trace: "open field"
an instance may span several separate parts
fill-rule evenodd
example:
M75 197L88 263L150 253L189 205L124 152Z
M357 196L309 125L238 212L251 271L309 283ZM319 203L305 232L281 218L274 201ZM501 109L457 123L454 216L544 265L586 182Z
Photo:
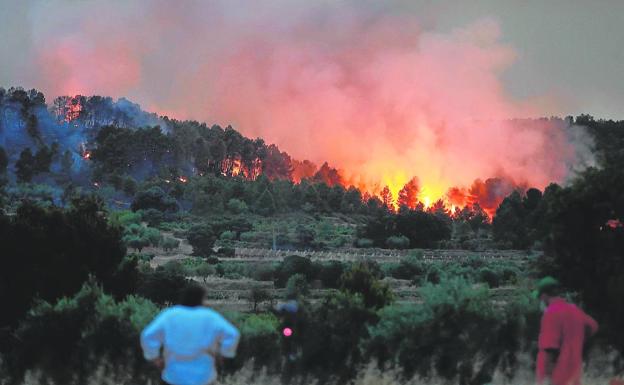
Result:
M380 264L396 264L414 252L407 250L359 249L343 249L328 251L316 251L298 250L290 251L263 249L236 248L235 257L221 259L224 263L255 269L281 262L285 257L293 255L310 258L314 262L338 261L343 262L374 261ZM260 310L265 309L286 296L286 288L276 288L273 281L260 281L246 277L231 278L214 275L201 277L197 276L188 276L208 289L208 304L219 310L249 312L253 307L251 296L252 289L262 289L268 293L269 299L258 304ZM529 263L535 256L516 250L505 251L493 250L478 252L466 250L422 250L421 261L425 264L438 263L449 266L476 260L492 263L503 261L511 263L521 271L527 269ZM386 277L381 281L390 287L397 303L418 303L421 299L419 292L420 287L411 280ZM180 249L166 253L160 249L147 249L145 253L154 253L155 257L149 262L152 268L163 266L172 261L183 262L190 257L192 250L182 239ZM500 287L492 288L490 294L494 303L505 303L506 299L515 294L516 286L507 284ZM336 289L323 289L320 281L311 281L310 292L306 297L310 303L316 303Z

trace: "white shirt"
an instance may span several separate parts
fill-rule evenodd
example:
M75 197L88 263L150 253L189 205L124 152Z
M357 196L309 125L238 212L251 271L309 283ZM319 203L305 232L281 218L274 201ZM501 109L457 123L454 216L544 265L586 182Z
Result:
M162 311L141 333L141 344L146 360L152 360L158 358L162 346L164 351L165 367L162 374L162 379L166 382L173 385L204 385L209 384L215 380L217 376L214 359L214 353L227 357L234 357L240 336L239 332L234 326L218 313L211 309L203 307L190 307L178 305Z

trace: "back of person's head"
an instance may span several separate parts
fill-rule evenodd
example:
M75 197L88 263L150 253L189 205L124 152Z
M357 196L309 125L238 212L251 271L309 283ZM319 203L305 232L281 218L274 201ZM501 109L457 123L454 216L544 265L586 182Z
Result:
M550 297L554 297L560 294L561 288L559 281L552 277L548 276L538 281L537 286L535 292L535 297L538 298L544 295Z
M191 283L182 289L180 297L180 304L184 306L194 307L201 306L203 303L206 293L205 289L201 286L197 284Z

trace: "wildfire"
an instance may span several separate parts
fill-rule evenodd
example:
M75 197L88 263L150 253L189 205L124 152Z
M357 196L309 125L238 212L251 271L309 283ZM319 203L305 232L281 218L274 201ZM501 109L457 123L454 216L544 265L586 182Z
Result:
M411 209L436 210L442 205L444 209L452 213L465 207L472 207L478 205L491 218L495 215L496 210L503 199L515 190L525 190L526 186L518 184L507 178L489 178L485 180L477 179L468 187L447 187L450 185L441 180L424 184L421 184L418 178L414 177L410 179L406 177L405 173L398 172L392 176L388 176L384 178L385 185L360 183L355 186L367 195L378 197L386 206L395 211L402 207L407 207ZM350 180L343 185L355 185Z
M80 146L80 153L83 155L81 155L84 160L89 160L91 157L91 151L89 151L86 147L85 143L81 143Z
M262 172L262 161L257 158L253 160L252 164L248 166L244 164L244 163L240 156L236 156L234 157L226 158L220 162L222 176L233 176L231 177L241 176L248 180L255 180Z
M75 120L78 119L83 111L83 106L80 100L80 96L72 97L67 96L63 96L56 99L54 103L57 117L60 122L70 123Z
M188 182L188 178L185 176L179 176L178 179L181 183L186 183Z

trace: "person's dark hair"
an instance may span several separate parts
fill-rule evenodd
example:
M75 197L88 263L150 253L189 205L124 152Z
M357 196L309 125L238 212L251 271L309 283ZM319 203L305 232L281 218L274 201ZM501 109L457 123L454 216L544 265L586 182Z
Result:
M189 284L181 290L180 300L180 304L184 306L188 306L192 307L201 306L203 302L206 292L204 288L197 284Z
M544 287L541 291L541 294L545 294L551 297L552 297L556 296L560 294L560 287L557 285L552 285Z
M537 283L537 287L534 293L534 297L537 298L543 294L545 294L552 297L558 295L560 292L560 286L559 281L554 278L549 276L543 278Z

